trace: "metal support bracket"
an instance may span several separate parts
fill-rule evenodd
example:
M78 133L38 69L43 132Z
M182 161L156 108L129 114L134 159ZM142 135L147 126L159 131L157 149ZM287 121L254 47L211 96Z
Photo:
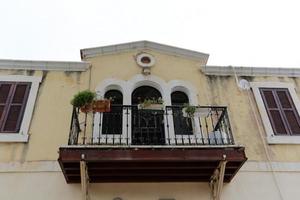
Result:
M226 159L226 155L223 155L223 159L224 160L220 161L219 165L215 171L214 172L210 180L210 186L213 199L214 200L221 200L221 195L223 184L225 171L226 163L227 163Z
M88 189L89 179L87 165L85 159L85 155L83 154L81 155L80 168L81 181L82 193L82 199L85 200L89 200L89 196Z

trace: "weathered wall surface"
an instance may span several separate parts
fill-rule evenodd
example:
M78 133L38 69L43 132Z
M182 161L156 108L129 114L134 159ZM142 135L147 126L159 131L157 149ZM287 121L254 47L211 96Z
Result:
M247 155L250 160L264 160L266 159L262 141L259 131L260 129L264 138L266 135L254 97L252 91L243 91L238 88L234 76L205 76L207 89L210 98L213 105L227 105L230 113L231 124L236 142L245 146ZM300 145L282 144L278 144L274 145L266 145L270 152L271 160L276 161L288 162L291 161L300 161L299 155L300 151ZM280 82L293 83L296 88L296 92L298 97L300 96L299 89L300 78L278 77L239 77L249 81L250 82ZM255 114L258 119L258 124L255 119Z
M0 151L6 154L0 154L0 162L15 161L48 160L56 160L58 147L67 143L71 111L70 99L78 91L89 88L94 89L105 79L112 78L123 80L128 80L137 74L141 74L141 69L136 63L134 59L137 51L132 51L113 55L107 55L95 57L88 60L92 63L91 71L81 72L40 71L10 70L1 70L0 75L13 75L17 74L21 75L44 76L40 86L29 133L30 137L28 144L6 143L0 143ZM231 123L236 143L245 146L247 155L250 160L266 160L265 155L263 150L262 141L259 135L258 127L249 102L249 96L255 104L255 101L251 92L242 91L237 87L234 76L207 76L203 74L199 68L204 62L198 61L176 56L159 53L149 50L148 52L155 56L156 62L150 74L159 77L167 82L173 80L185 80L191 83L198 91L197 97L200 105L223 105L228 106ZM271 152L272 159L275 161L300 161L300 145L269 145ZM242 77L251 81L260 81L291 82L299 89L300 83L299 78L259 77ZM259 116L256 105L254 105L255 111ZM298 89L297 91L298 96L300 96ZM260 121L260 126L263 127Z
M55 161L58 156L57 152L59 147L67 144L69 131L72 107L69 102L76 92L89 88L93 90L104 80L111 78L127 81L136 75L141 73L141 69L135 62L134 57L138 51L131 51L112 55L105 55L88 59L92 64L92 68L84 72L40 71L10 70L0 70L0 75L26 75L43 77L39 90L29 132L30 136L28 143L0 143L0 163L29 163L33 161ZM217 105L228 106L230 120L236 143L246 147L246 154L250 161L267 161L261 138L258 131L260 126L265 136L262 123L259 118L258 125L255 119L254 112L260 118L252 93L239 90L234 76L205 76L199 68L206 62L156 52L148 49L147 52L155 56L156 64L151 70L151 75L158 77L167 82L173 80L184 80L190 82L197 90L197 97L200 105ZM80 184L67 185L59 168L48 171L35 171L35 168L29 167L34 171L14 171L6 172L0 168L0 199L74 199L81 199ZM144 184L91 184L91 196L95 199L99 198L104 199L112 199L119 196L125 199L145 199L174 198L178 200L209 199L209 188L207 183L146 183ZM242 170L232 182L224 187L224 200L235 199L254 199L275 200L280 198L271 171L260 171ZM294 199L300 195L298 188L300 177L299 168L293 172L280 172L276 175L285 199ZM271 160L281 162L300 162L300 145L266 145L271 153ZM286 77L282 78L276 77L241 77L250 81L272 82L287 82L295 84L299 98L300 79Z
M237 144L246 146L246 152L249 160L264 160L266 159L261 138L258 131L260 126L265 137L265 134L262 123L259 118L259 126L255 119L254 112L260 117L253 94L250 92L240 90L237 86L236 81L234 76L208 76L202 73L200 67L205 61L198 61L176 56L159 53L149 50L147 52L155 56L156 62L155 66L151 70L151 75L158 76L167 82L173 80L188 80L197 90L198 101L200 105L217 105L228 106L229 113L235 139ZM141 73L141 69L135 62L134 57L139 51L129 52L111 55L100 56L88 59L92 64L91 88L96 88L104 79L113 78L123 80L129 80L134 76ZM299 152L300 154L300 145L267 145L271 152L272 160L277 161L300 161ZM286 82L295 84L297 89L300 85L300 78L278 77L240 77L252 82ZM300 96L299 90L296 90L298 97ZM249 105L252 101L253 106Z

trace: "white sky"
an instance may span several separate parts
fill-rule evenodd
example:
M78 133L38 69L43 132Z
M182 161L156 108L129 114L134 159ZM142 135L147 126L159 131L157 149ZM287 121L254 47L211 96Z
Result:
M180 1L170 0L91 0L0 0L0 58L5 59L65 60L80 60L79 49L142 40L148 40L198 51L210 54L209 65L258 66L283 67L300 67L300 1L284 0L214 0L201 1L184 0Z

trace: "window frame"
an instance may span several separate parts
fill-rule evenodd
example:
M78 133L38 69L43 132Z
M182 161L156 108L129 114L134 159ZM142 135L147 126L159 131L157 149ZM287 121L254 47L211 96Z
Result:
M6 101L4 104L4 109L0 121L2 120L3 124L0 125L0 133L1 131L4 133L15 133L19 131L15 131L19 129L22 121L24 112L26 107L26 105L28 98L29 93L31 86L31 82L12 82L0 81L0 85L10 85L10 87L8 92ZM4 130L5 128L6 123L9 117L9 114L11 107L16 106L12 104L20 104L21 106L20 112L18 116L14 130ZM26 90L24 92L24 96L22 100L22 102L16 103L13 102L14 94L15 96L16 88L21 85L25 85L26 86Z
M40 76L36 76L14 75L0 75L0 81L3 82L27 82L31 83L31 87L28 96L27 101L25 105L25 109L23 115L22 121L20 123L20 127L18 132L16 133L12 133L0 132L0 142L28 142L29 135L28 133L31 120L36 99L40 81L41 83L42 77Z
M252 89L258 108L264 128L266 132L267 137L266 138L268 143L271 144L300 144L300 136L298 135L275 135L274 131L273 130L272 125L265 106L262 95L261 96L260 89L263 88L282 88L287 89L290 95L298 114L300 114L300 101L296 93L295 87L293 83L275 82L251 82L250 85Z

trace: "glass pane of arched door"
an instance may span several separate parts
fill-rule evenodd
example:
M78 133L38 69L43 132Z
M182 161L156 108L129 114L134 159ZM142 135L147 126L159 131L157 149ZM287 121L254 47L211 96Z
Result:
M122 106L123 102L123 96L121 92L117 90L110 90L105 93L104 97L107 99L111 99L111 112L103 113L102 128L102 134L111 135L121 135L122 133L122 117L123 110Z
M148 86L142 86L135 89L132 94L132 145L160 145L165 144L164 121L164 110L156 110L138 109L138 104L142 103L146 99L155 99L162 98L160 92L156 89L152 87Z
M176 136L181 135L192 135L193 133L192 121L191 118L185 117L183 115L182 110L184 106L184 104L189 104L189 100L187 95L184 93L180 91L176 91L171 94L172 109L173 115L174 128L175 134Z

